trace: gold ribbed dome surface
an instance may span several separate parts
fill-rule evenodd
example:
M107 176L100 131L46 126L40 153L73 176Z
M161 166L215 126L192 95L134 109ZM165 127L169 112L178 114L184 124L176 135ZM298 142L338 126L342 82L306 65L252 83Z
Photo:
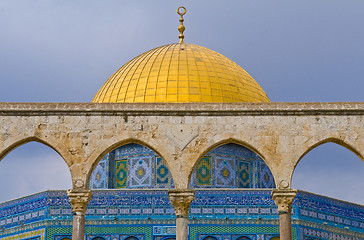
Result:
M243 69L233 61L218 53L207 48L193 44L183 43L176 43L162 46L151 50L136 57L124 65L109 78L99 90L91 102L104 103L109 102L126 103L164 103L168 102L175 103L202 102L270 102L266 94L256 81Z

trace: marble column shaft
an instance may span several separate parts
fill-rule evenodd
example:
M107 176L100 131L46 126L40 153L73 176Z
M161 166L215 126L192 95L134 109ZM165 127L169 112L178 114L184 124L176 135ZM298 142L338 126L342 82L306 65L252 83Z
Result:
M92 196L92 194L91 190L68 190L67 192L71 205L73 216L73 223L72 240L84 240L85 238L85 215L87 207L87 205Z
M169 190L168 194L172 205L174 206L176 218L176 240L188 240L188 211L191 203L194 199L195 194L194 190L187 189L185 190Z

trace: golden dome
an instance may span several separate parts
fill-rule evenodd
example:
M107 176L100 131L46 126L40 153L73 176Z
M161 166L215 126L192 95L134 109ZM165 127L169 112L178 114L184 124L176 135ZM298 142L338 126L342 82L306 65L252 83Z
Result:
M123 66L110 77L99 90L92 101L97 103L110 102L125 103L123 102L136 103L162 103L215 102L270 102L266 94L256 81L243 69L234 62L222 55L216 52L201 46L185 43L176 43L163 46L153 49L138 56L127 63Z

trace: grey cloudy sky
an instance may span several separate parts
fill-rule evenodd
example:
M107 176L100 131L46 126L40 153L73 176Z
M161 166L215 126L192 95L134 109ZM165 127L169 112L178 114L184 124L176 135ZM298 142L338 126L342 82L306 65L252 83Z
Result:
M303 1L281 0L231 0L227 1L219 0L180 1L160 0L128 1L112 0L104 1L88 0L83 1L1 0L0 5L0 102L89 102L107 78L126 62L141 53L161 45L178 42L178 16L175 11L180 4L187 7L185 41L207 47L220 53L238 63L261 85L272 101L284 102L343 101L364 101L364 13L364 0L309 0ZM310 152L298 166L294 179L294 187L364 204L364 164L350 151L332 144L325 144ZM69 173L59 156L51 150L39 144L31 143L20 147L9 154L0 164L0 201L21 196L45 189L70 188Z

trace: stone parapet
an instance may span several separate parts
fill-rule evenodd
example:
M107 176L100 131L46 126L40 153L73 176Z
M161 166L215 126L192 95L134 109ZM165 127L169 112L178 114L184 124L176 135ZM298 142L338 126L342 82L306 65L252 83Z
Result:
M162 103L72 103L12 103L0 102L0 116L10 116L15 115L20 116L24 115L31 116L68 115L78 115L82 116L99 115L106 116L128 115L133 116L137 115L142 116L152 116L156 115L171 116L244 116L248 115L259 116L305 115L364 115L364 102L348 102L326 103L289 103L283 102L261 103L170 103L166 104Z

